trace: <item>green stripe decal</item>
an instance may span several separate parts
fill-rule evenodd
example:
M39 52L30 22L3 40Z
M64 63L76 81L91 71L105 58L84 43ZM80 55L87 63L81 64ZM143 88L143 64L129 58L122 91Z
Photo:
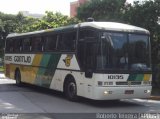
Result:
M44 54L41 60L40 65L41 66L38 70L35 82L36 85L40 85L40 86L49 88L53 77L57 66L60 59L60 56L62 55L58 54Z
M130 74L128 78L128 81L143 81L144 77L144 74Z
M44 75L45 72L45 68L39 68L38 73L36 74L40 75Z
M44 54L40 63L40 66L46 67L47 66L50 59L51 55L47 54Z
M129 74L128 81L134 81L136 79L136 75L135 74L131 74L130 76Z
M143 81L144 77L144 75L142 74L138 74L135 80L136 81Z

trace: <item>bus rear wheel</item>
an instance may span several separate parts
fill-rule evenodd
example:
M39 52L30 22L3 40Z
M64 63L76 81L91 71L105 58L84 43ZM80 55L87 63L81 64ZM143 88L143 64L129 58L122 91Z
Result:
M19 70L18 69L15 73L15 75L16 85L19 86L21 85L21 75Z
M64 91L67 98L71 101L77 101L78 100L77 93L77 88L76 84L74 80L68 80L65 84L65 91Z

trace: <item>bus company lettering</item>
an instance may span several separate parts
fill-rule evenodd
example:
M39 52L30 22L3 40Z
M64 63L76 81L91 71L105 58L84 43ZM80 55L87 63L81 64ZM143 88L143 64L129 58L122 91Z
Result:
M31 63L31 56L14 56L14 61L17 62L30 63Z
M5 60L8 61L12 61L12 56L5 56Z
M122 75L108 75L108 79L124 79L124 76Z

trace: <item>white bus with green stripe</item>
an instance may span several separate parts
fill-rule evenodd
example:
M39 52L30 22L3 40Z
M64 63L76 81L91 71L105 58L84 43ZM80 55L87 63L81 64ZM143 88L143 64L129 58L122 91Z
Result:
M65 93L66 97L71 100L76 100L78 96L96 100L115 100L119 99L142 98L148 98L151 93L151 83L152 79L151 68L151 57L149 31L139 27L120 23L110 22L85 22L74 25L52 29L33 32L18 34L9 34L6 40L5 55L5 75L11 79L15 79L17 84L26 83L60 91Z

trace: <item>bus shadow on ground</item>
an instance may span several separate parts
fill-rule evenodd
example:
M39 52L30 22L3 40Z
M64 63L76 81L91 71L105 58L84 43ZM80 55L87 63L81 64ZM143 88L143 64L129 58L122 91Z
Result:
M81 97L79 97L78 101L77 101L73 103L78 103L87 105L97 107L103 108L108 107L123 107L121 106L125 107L142 106L141 104L138 104L133 101L123 100L93 100ZM22 84L23 87L28 89L29 91L32 90L34 92L36 92L51 96L57 96L55 97L59 98L63 99L67 101L66 97L65 97L64 93L57 91L41 87L28 84Z
M17 86L16 84L0 84L0 92L15 92L13 91L20 92L35 92L47 95L56 97L62 99L66 100L67 101L66 97L65 97L64 93L57 91L41 87L33 85L23 83L21 86ZM81 97L79 97L78 101L74 102L75 103L83 104L95 107L105 108L106 107L110 108L113 107L123 107L121 106L125 107L142 106L141 104L138 104L133 101L123 100L99 100L101 101L97 100L93 100Z
M138 104L134 102L125 100L94 100L82 98L80 99L80 103L84 103L84 104L96 107L103 108L107 108L105 107L109 108L122 107L132 107L135 106L133 107L141 106L143 105L139 104Z
M25 87L18 87L17 85L13 84L0 84L0 92L23 92L21 91L25 92L23 91L28 92L32 91L32 89Z

